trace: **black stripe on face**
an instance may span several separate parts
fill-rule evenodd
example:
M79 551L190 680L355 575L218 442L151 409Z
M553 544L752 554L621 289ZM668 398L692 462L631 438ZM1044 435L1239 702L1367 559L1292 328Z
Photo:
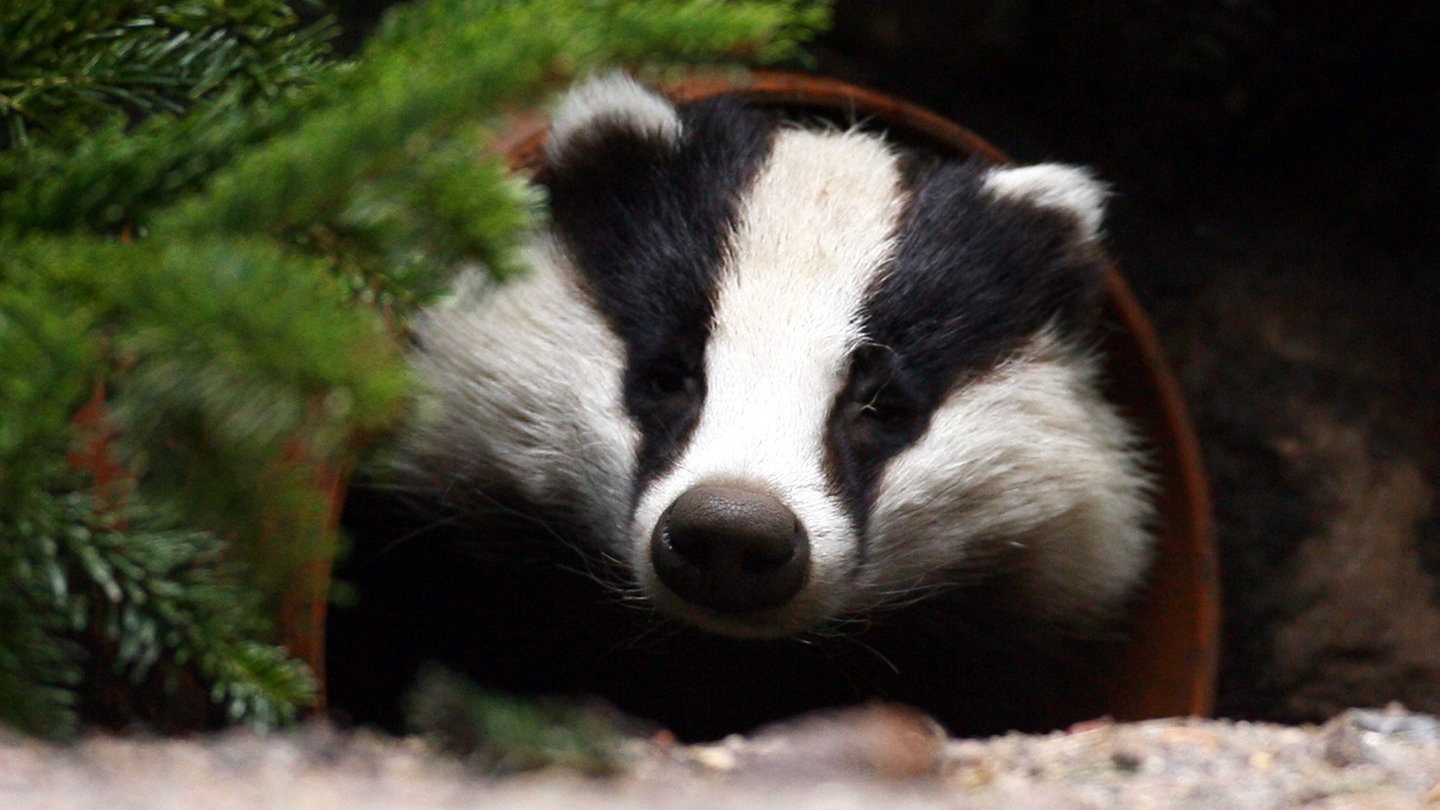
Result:
M713 314L715 285L735 227L740 199L768 153L774 126L768 118L729 99L718 99L680 108L683 136L678 143L643 135L621 124L601 126L567 145L560 165L545 168L538 180L548 188L554 227L576 262L589 295L626 346L627 360L623 388L624 405L642 433L637 469L641 484L671 466L697 422L705 395L704 352Z
M890 459L925 435L931 416L952 391L995 367L1048 325L1055 324L1064 336L1078 336L1088 329L1098 309L1102 261L1099 249L1082 243L1079 224L1068 214L1016 201L998 201L981 192L986 165L977 163L932 163L907 166L913 197L899 230L893 262L868 289L861 316L867 343L852 354L848 381L832 410L827 441L827 468L861 526L867 521L881 471Z

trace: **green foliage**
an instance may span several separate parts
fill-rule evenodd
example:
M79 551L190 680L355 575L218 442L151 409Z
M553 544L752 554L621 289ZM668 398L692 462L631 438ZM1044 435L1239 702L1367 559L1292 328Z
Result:
M143 227L142 213L192 191L237 153L289 124L300 110L297 100L333 67L327 43L333 32L326 23L300 28L296 12L282 0L192 0L170 3L147 0L35 0L0 5L0 147L15 147L0 154L0 237L37 231L111 233Z
M108 405L123 429L119 436L119 456L133 469L145 471L145 494L197 522L245 539L238 547L255 563L255 572L273 592L296 567L331 547L264 530L266 516L313 528L323 524L329 506L312 491L306 462L342 457L360 435L377 432L395 420L407 382L396 346L372 312L352 306L326 262L253 239L148 240L131 245L83 237L37 238L12 242L0 273L1 295L30 303L0 311L0 352L21 362L48 361L55 370L34 393L27 384L33 368L18 369L6 382L48 410L47 420L17 419L14 427L34 434L15 437L15 452L29 453L0 472L38 470L37 461L62 460L71 435L69 420L95 380L113 373L122 383ZM109 372L95 357L88 365L64 354L101 348L108 353ZM30 329L6 328L11 313L33 313Z
M441 749L463 760L468 766L486 774L509 774L549 767L562 767L588 774L598 775L620 771L628 756L627 735L612 709L555 699L529 699L482 690L463 677L435 666L422 671L407 703L406 715L409 731L426 736Z
M301 481L285 484L276 473L263 504L255 473L284 457L282 437L303 436L316 453L338 453L336 434L353 425L378 424L394 412L401 382L392 348L375 322L342 306L335 280L313 258L302 265L269 246L155 242L127 245L85 238L10 242L0 274L0 387L5 396L0 427L0 648L0 720L49 737L74 733L77 703L104 704L111 722L144 720L162 728L176 721L132 705L141 692L172 696L159 705L194 701L174 679L152 682L156 670L191 672L230 721L266 726L283 722L314 698L314 686L304 668L271 643L263 596L298 565L294 558L329 545L318 520L300 521L297 512L326 510ZM85 493L93 484L67 462L68 453L94 437L77 436L74 416L97 380L120 379L122 389L108 403L135 470L146 471L141 492L102 509ZM342 397L346 412L335 406L310 422L264 410L273 400ZM264 307L288 293L287 320L254 322L233 306ZM188 528L186 524L226 528L235 550L252 563L244 576L214 532ZM255 531L262 511L297 532L308 528L310 536ZM143 503L165 499L189 521L160 520ZM194 435L185 429L196 420L224 435ZM355 362L338 365L335 352L355 351ZM378 357L390 361L368 371L359 364ZM308 353L308 362L288 362L295 348ZM105 686L111 674L125 675L118 687ZM214 476L198 487L194 476Z
M577 76L629 62L661 63L740 54L775 60L795 55L812 26L827 19L823 6L799 0L717 3L710 0L436 0L399 7L391 14L352 69L332 75L334 84L297 127L246 153L213 179L206 194L189 200L160 219L155 227L195 233L275 233L326 224L336 233L371 243L379 230L399 236L395 244L411 249L397 267L411 280L411 289L435 290L457 260L481 258L503 271L533 204L498 159L478 163L450 182L484 203L496 228L476 238L477 228L456 231L466 212L429 219L444 234L440 240L426 238L407 208L353 207L377 181L391 183L398 199L424 199L428 173L416 153L455 153L477 140L476 129L505 108L530 105ZM396 286L387 271L365 273L360 274L382 287Z
M201 100L223 95L230 103L245 103L255 97L275 97L312 78L329 53L325 28L298 29L296 13L285 3L268 0L176 0L50 0L46 2L13 2L0 5L0 116L0 148L47 142L63 148L78 142L93 131L157 113L182 113Z
M201 187L204 181L240 152L286 126L300 111L290 100L267 100L263 103L237 107L236 93L228 92L194 107L184 116L158 115L130 128L116 121L101 127L72 147L42 145L0 153L0 239L38 232L107 234L144 233L147 213Z
M7 500L7 513L0 522L0 595L0 626L5 634L0 639L0 721L25 731L53 737L68 736L76 731L77 690L83 677L83 648L71 636L74 620L73 605L67 604L69 578L52 563L59 552L57 537L71 526L60 502L30 490L11 491L17 494Z
M65 456L72 440L71 419L93 384L99 346L82 338L93 333L94 318L87 309L60 305L51 291L10 279L0 270L0 401L4 417L0 422L0 521L7 518L25 493L41 489L62 476L66 469Z
M0 525L0 580L10 586L0 592L0 623L8 632L0 649L0 720L23 730L58 738L77 733L76 691L87 672L87 646L110 653L102 674L112 681L94 701L107 703L116 722L146 721L164 728L168 718L142 714L137 694L151 690L162 704L194 698L183 693L177 672L191 671L209 686L209 696L229 720L268 728L291 720L296 710L314 700L314 686L307 671L276 647L255 641L265 633L255 590L245 585L223 553L224 545L212 534L174 526L174 522L133 506L123 512L100 508L84 495L36 496Z
M489 152L504 111L533 106L575 76L625 65L792 57L827 15L824 3L790 0L431 0L397 7L356 61L339 64L328 55L326 25L304 27L287 0L32 0L0 6L0 406L0 721L59 737L76 730L79 710L166 725L164 697L198 681L226 720L269 725L289 719L314 693L306 674L279 651L267 619L304 569L330 560L338 544L327 485L404 414L409 384L397 337L408 313L439 294L450 271L463 262L514 272L514 250L543 202ZM76 450L124 464L124 487L106 489L76 457ZM104 418L81 429L75 414L87 403L103 406ZM117 671L128 685L118 697L102 686Z

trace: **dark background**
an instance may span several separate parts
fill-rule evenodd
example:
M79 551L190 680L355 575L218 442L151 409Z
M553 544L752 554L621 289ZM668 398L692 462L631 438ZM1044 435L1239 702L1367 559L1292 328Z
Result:
M1111 250L1155 321L1186 391L1214 488L1225 597L1225 634L1218 709L1227 716L1318 721L1347 706L1402 700L1415 709L1440 712L1440 525L1435 483L1440 480L1440 326L1440 2L1413 0L1384 4L1226 0L1095 0L1063 3L1034 0L901 1L837 3L835 30L816 45L813 69L928 106L977 132L1022 162L1057 160L1091 165L1116 189L1109 224ZM387 2L347 3L340 12L347 48L361 41Z
M1440 532L1435 485L1440 481L1440 272L1440 3L1395 3L1145 0L906 2L839 2L834 32L819 45L820 70L923 103L981 134L1022 162L1054 159L1091 165L1116 188L1109 223L1111 249L1157 325L1187 393L1214 489L1226 607L1218 710L1225 715L1296 721L1323 719L1345 707L1401 700L1415 708L1440 712Z

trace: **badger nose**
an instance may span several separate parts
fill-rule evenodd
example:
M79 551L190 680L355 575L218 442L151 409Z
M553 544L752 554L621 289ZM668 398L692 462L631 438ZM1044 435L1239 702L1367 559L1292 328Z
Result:
M796 595L807 579L810 550L806 533L794 513L776 497L761 490L729 485L696 485L680 495L662 515L651 535L651 558L658 577L673 593L695 605L726 613L739 614L780 606Z

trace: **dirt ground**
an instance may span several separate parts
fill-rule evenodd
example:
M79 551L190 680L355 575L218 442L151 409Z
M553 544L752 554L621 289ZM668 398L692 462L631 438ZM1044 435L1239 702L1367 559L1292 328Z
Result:
M601 778L558 769L511 776L485 775L432 751L422 740L339 733L324 724L269 738L242 731L187 740L151 740L96 737L62 751L0 735L0 807L16 810L105 807L111 810L188 808L303 808L307 810L389 808L731 808L958 808L1011 806L1029 808L1174 807L1239 808L1395 808L1440 805L1440 720L1399 710L1352 710L1321 726L1287 726L1246 722L1178 720L1122 724L1098 722L1043 736L1013 735L985 740L948 740L922 717L904 710L880 706L809 717L705 746L679 746L658 737L628 742L622 772Z

